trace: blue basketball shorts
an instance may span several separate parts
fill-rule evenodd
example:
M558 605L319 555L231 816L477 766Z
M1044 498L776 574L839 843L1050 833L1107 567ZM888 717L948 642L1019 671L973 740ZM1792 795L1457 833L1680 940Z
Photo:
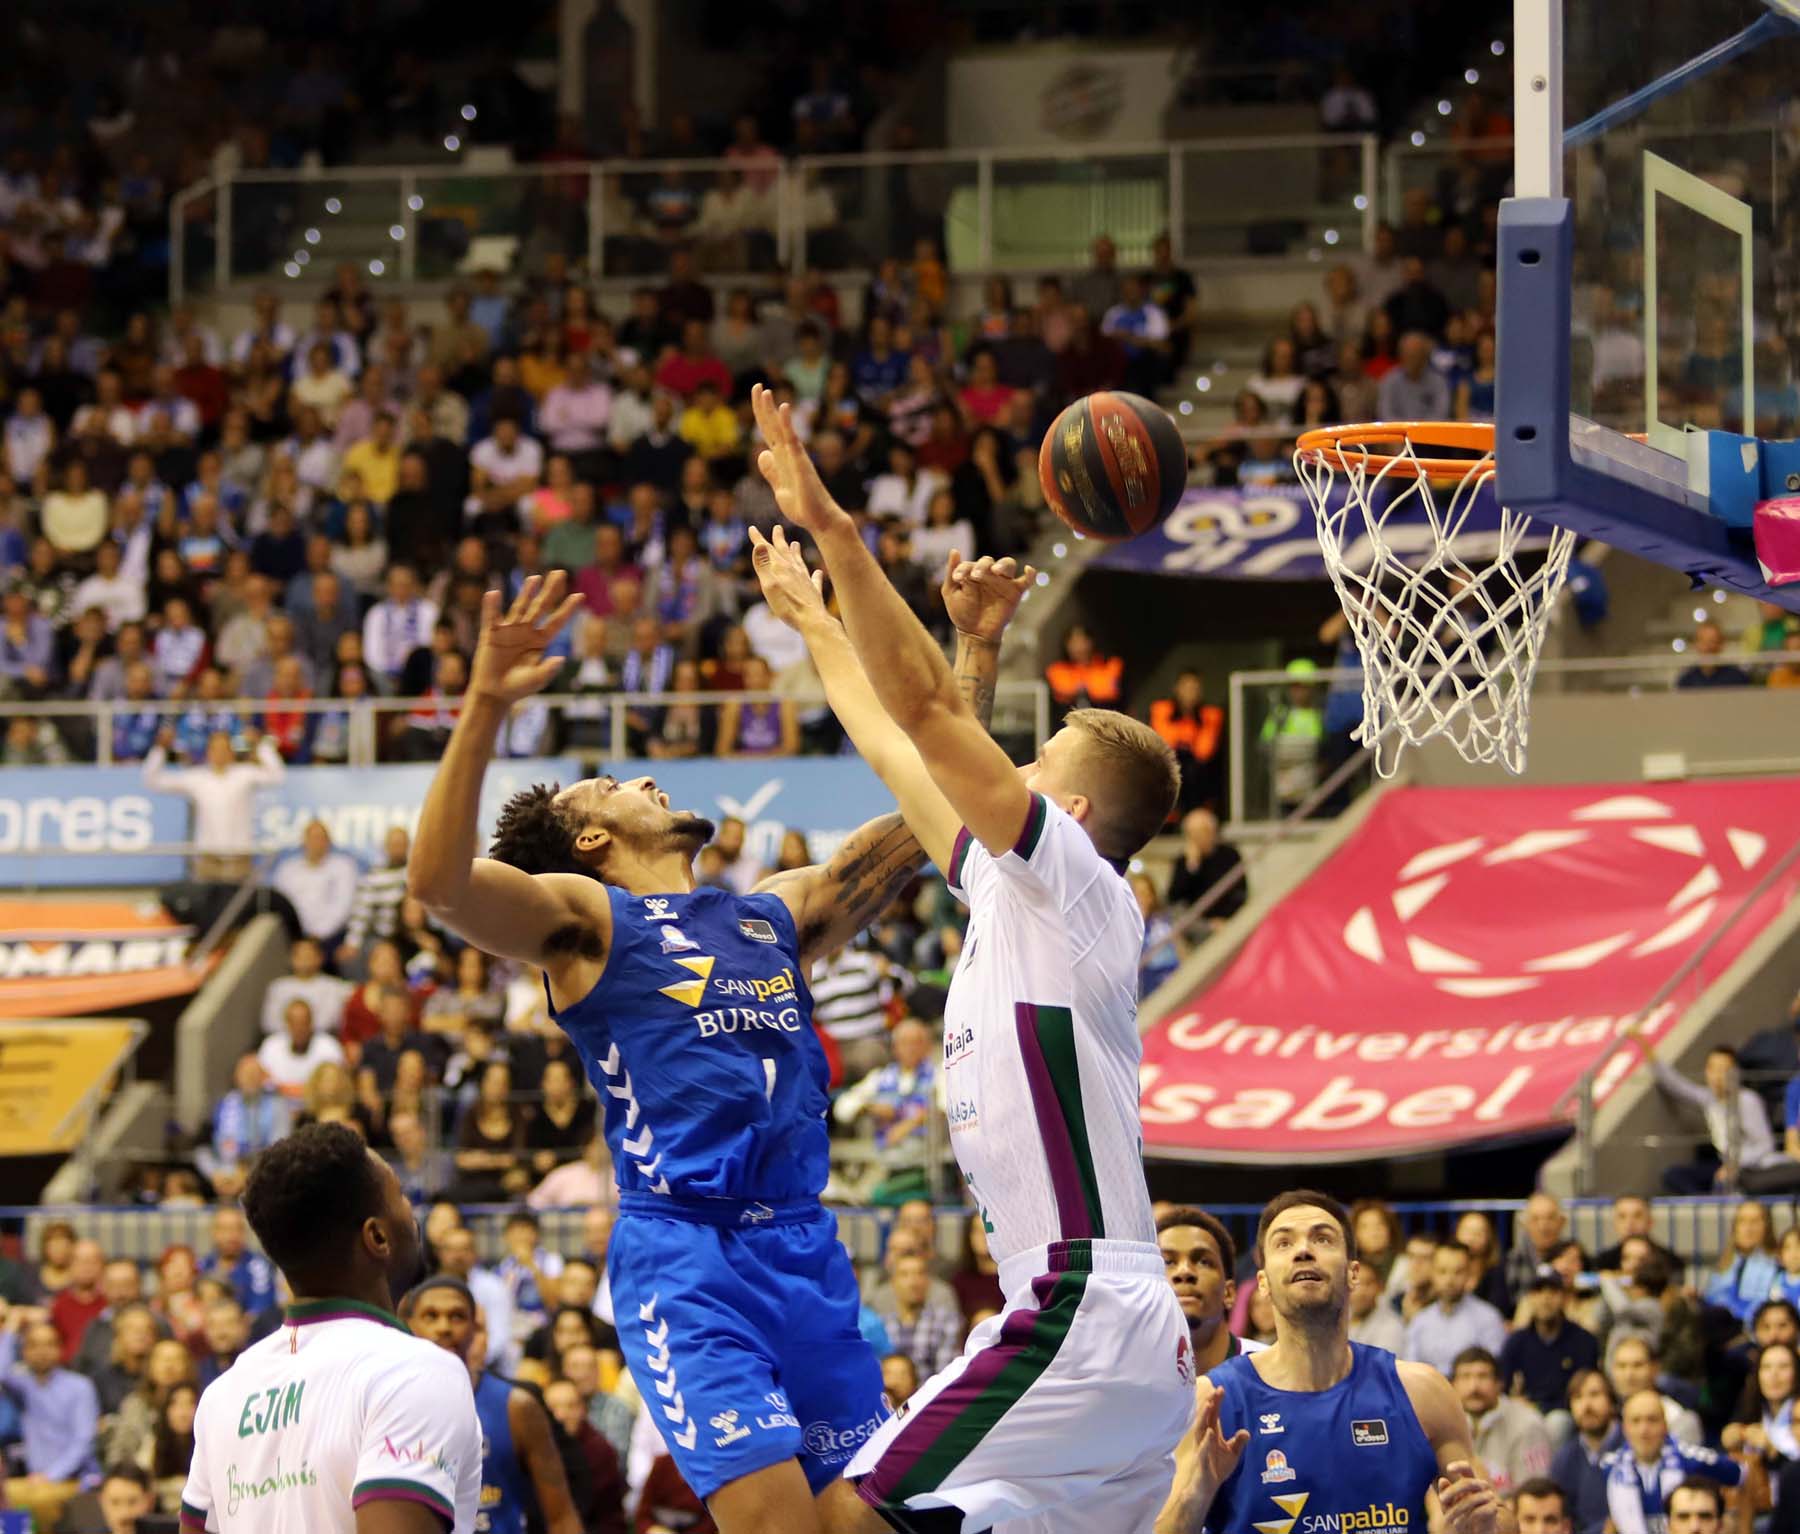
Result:
M838 1241L835 1219L816 1202L777 1206L626 1193L609 1247L608 1266L616 1328L634 1381L682 1476L702 1499L739 1477L797 1457L815 1494L842 1474L851 1457L888 1417L878 1361L858 1330L860 1303L855 1271Z

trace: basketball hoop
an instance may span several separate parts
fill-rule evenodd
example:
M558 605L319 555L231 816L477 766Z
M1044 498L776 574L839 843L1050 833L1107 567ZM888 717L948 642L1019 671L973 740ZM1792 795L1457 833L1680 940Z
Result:
M1532 519L1499 508L1497 532L1489 515L1478 529L1468 525L1477 502L1492 494L1495 431L1492 423L1396 421L1310 429L1298 439L1294 463L1314 509L1318 540L1363 663L1363 718L1353 737L1373 749L1377 774L1392 777L1404 748L1443 736L1471 763L1498 763L1515 774L1524 768L1530 689L1551 611L1565 579L1577 535L1557 526L1533 531ZM1528 541L1543 561L1520 563Z

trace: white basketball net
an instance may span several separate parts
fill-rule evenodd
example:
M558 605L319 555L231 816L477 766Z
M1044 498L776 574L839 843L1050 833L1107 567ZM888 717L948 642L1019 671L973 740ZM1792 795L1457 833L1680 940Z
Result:
M1552 608L1564 581L1577 537L1565 528L1542 527L1534 539L1532 519L1501 509L1499 532L1464 530L1478 493L1495 475L1492 452L1434 483L1415 467L1421 460L1410 437L1398 443L1372 431L1366 454L1351 435L1342 449L1296 455L1296 468L1312 500L1320 546L1362 659L1363 718L1353 737L1373 749L1376 772L1392 777L1404 748L1443 736L1471 763L1498 763L1516 774L1524 767L1531 685ZM1543 562L1527 571L1516 560L1529 538L1534 553L1548 532ZM1331 493L1340 480L1344 494L1335 504Z

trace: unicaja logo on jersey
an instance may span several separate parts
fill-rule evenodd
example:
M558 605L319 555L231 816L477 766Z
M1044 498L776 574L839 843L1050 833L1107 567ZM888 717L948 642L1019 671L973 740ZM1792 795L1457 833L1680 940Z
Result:
M1295 1480L1297 1473L1288 1464L1285 1454L1279 1449L1271 1449L1267 1453L1261 1479L1264 1484L1271 1484Z
M710 1418L710 1425L719 1430L719 1435L715 1437L715 1444L720 1447L727 1446L750 1436L750 1429L738 1425L739 1413L735 1410L725 1410Z
M1176 1371L1182 1383L1192 1385L1195 1377L1193 1352L1191 1342L1188 1336L1184 1334L1178 1340L1176 1350Z
M946 1030L944 1042L944 1062L947 1067L959 1062L972 1054L975 1046L975 1036L972 1028L967 1025Z

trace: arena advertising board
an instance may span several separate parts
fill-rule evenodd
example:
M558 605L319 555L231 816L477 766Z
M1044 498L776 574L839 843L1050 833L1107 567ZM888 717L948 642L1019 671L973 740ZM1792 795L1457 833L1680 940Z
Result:
M208 969L188 965L185 957L196 935L193 927L176 921L154 902L13 898L0 901L0 1018L64 1017L115 1011L195 991ZM0 1060L0 1075L15 1069L15 1058L9 1055Z
M0 769L0 887L151 886L183 878L182 859L142 854L146 848L186 841L190 809L182 797L149 792L137 768ZM892 799L866 764L855 758L792 758L767 760L621 761L604 764L619 779L652 775L675 803L716 820L730 814L746 821L748 854L753 861L773 863L786 828L804 830L815 858L826 856L857 824L893 808ZM368 769L296 768L256 799L254 841L265 847L297 846L308 821L323 820L335 844L366 860L377 858L391 826L414 827L435 767L420 765ZM584 771L574 758L498 760L486 772L480 809L484 842L505 799L536 782L576 782Z
M86 1134L106 1083L146 1031L143 1023L132 1020L87 1020L50 1023L0 1022L0 1155L48 1154L72 1150Z
M1146 573L1249 580L1325 580L1327 575L1306 493L1298 484L1254 488L1189 490L1164 523L1124 543L1111 545L1094 558L1093 567ZM1478 565L1499 549L1499 507L1489 485L1476 492L1457 536L1458 549ZM1416 506L1395 514L1383 525L1388 538L1402 554L1411 538L1422 555L1433 547L1434 535ZM1365 538L1349 544L1344 557L1352 569L1368 569L1374 555ZM1540 547L1548 540L1527 538L1520 547ZM1342 502L1342 485L1331 489L1333 503Z
M1327 863L1272 909L1215 984L1183 1000L1147 1033L1140 1084L1147 1155L1276 1163L1377 1158L1569 1127L1555 1105L1683 963L1739 908L1791 843L1800 817L1800 781L1490 789L1410 788L1391 791ZM1732 961L1800 887L1800 871L1788 870L1729 931L1676 996L1689 1002ZM1634 1048L1614 1054L1600 1082L1603 1096L1641 1062ZM1643 1031L1652 1039L1676 1021L1676 1004L1648 1016Z

